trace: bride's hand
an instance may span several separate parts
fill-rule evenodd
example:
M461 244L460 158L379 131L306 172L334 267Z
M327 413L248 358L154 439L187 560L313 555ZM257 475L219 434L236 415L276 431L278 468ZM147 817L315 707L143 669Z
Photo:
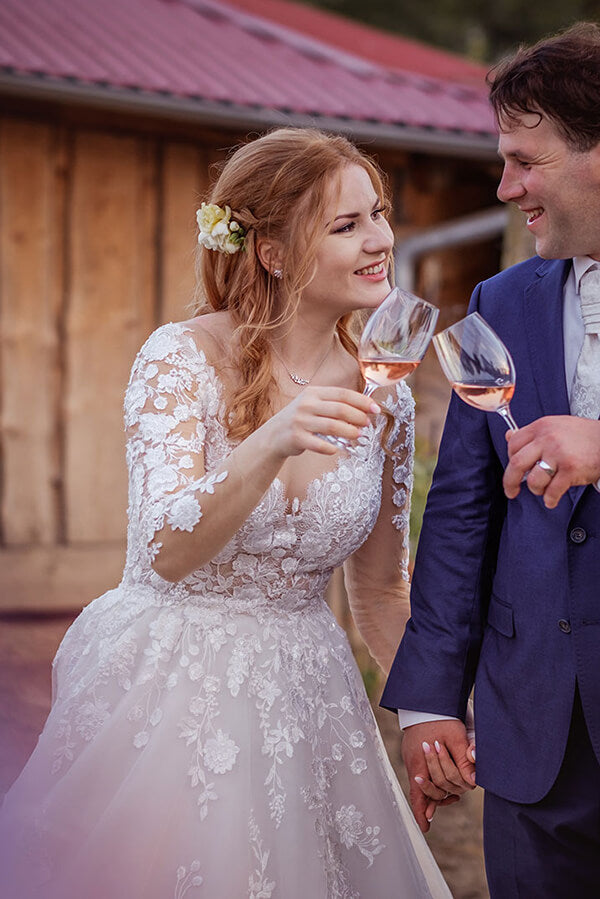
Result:
M424 795L430 799L426 812L427 821L431 821L438 805L447 805L459 800L461 794L469 789L465 784L464 778L454 763L452 757L444 746L435 741L434 746L435 752L424 752L431 781L421 778L419 785ZM466 750L466 757L468 762L475 764L476 758L475 727L472 698L468 700L465 725L467 737L469 744Z
M369 420L369 414L380 412L380 407L371 399L356 391L344 388L320 386L306 388L293 400L262 426L269 438L270 446L283 457L298 455L307 450L330 455L337 453L336 447L320 438L319 434L341 437L354 442Z

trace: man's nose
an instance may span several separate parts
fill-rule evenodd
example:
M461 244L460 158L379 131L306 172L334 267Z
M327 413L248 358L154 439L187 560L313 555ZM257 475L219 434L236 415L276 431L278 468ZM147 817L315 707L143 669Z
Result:
M500 201L505 203L513 201L523 196L525 192L524 188L520 180L509 168L505 166L497 191L497 195Z

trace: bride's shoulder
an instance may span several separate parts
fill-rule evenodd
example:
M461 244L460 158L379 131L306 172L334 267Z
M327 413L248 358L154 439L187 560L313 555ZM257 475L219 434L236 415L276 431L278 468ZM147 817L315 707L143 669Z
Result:
M216 313L195 317L185 321L171 322L161 325L151 333L141 348L138 355L141 359L157 361L172 359L174 354L192 356L211 365L223 358L226 349L230 344L232 330L222 313Z
M199 351L203 353L210 364L218 364L228 353L231 343L234 330L229 313L224 311L200 315L180 323L181 327L190 335Z

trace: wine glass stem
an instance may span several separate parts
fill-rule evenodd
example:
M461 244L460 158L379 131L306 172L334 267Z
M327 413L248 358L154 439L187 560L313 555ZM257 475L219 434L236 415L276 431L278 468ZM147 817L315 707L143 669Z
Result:
M509 429L515 431L519 429L512 415L508 406L504 406L497 410L502 417L506 423Z
M365 386L363 390L363 395L370 397L375 391L379 386L377 383L366 380L365 382Z

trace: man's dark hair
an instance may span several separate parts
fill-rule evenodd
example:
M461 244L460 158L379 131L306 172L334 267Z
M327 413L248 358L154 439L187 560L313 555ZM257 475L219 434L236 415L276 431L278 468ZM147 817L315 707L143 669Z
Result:
M600 142L600 26L593 23L578 23L560 34L540 41L532 47L521 47L513 57L502 61L488 73L487 82L490 89L490 100L498 119L515 120L525 113L542 114L553 122L565 140L576 150L588 151Z

